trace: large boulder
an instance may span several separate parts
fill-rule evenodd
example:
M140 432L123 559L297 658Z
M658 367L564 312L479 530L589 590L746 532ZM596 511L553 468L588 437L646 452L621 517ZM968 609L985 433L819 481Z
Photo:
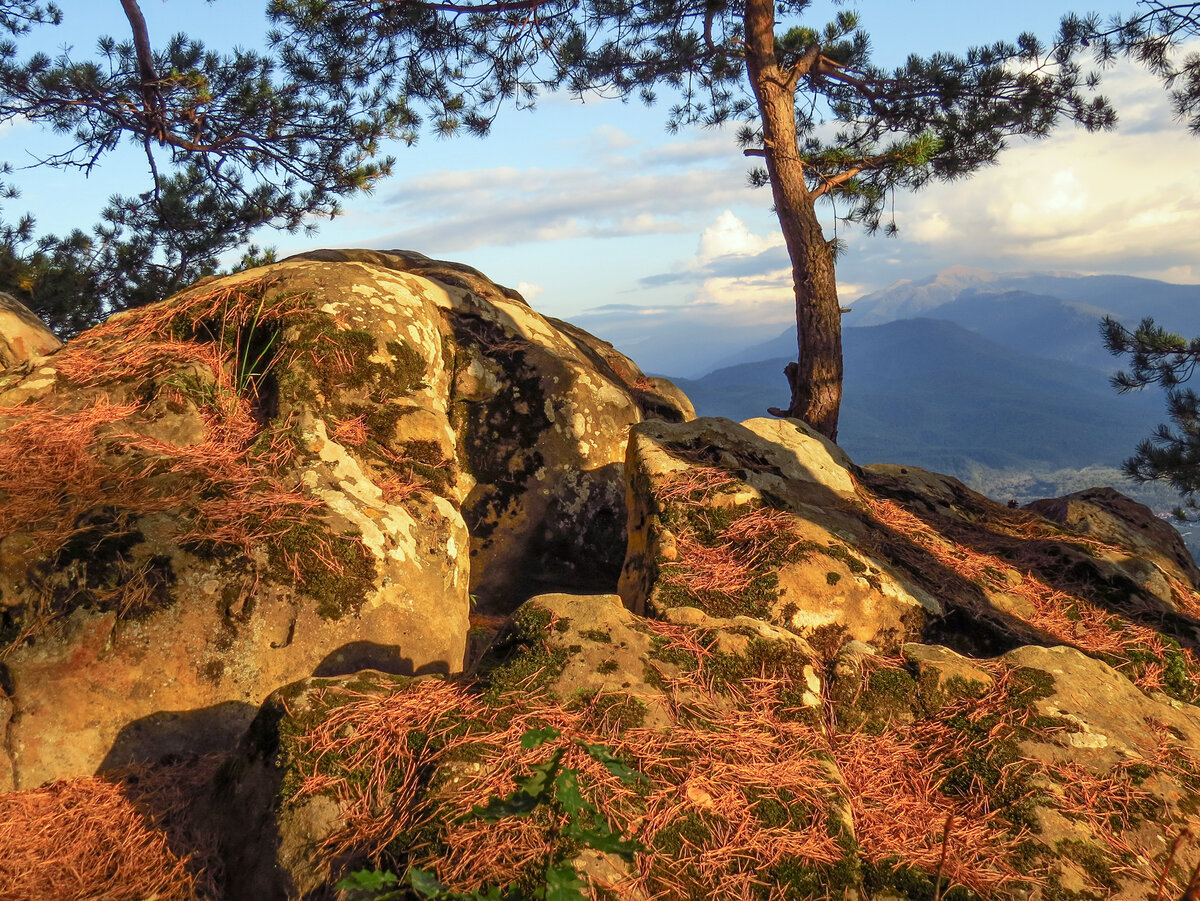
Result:
M463 662L471 594L481 606L512 604L536 583L615 587L624 550L624 431L647 412L684 418L690 412L603 343L557 327L475 271L409 254L335 252L204 282L161 304L116 316L27 370L12 370L0 385L0 679L8 726L0 777L18 788L178 752L230 747L269 692L299 678L374 669L399 674L458 671Z
M1095 555L1108 563L1114 573L1121 571L1171 606L1175 606L1175 587L1182 583L1186 590L1200 588L1200 571L1176 530L1147 507L1110 488L1092 488L1058 498L1038 500L1026 505L1026 509L1069 528L1072 532L1094 541Z
M721 419L701 419L686 423L647 422L635 427L630 437L627 465L630 483L629 547L619 593L631 609L658 615L676 606L694 606L716 616L744 615L762 619L805 634L835 629L855 639L894 645L919 634L927 616L942 612L935 596L874 547L871 521L863 515L850 461L841 450L797 420L754 419L741 424Z
M223 870L228 898L326 898L336 880L363 868L402 876L413 866L459 893L545 884L548 862L571 869L595 891L629 898L738 896L927 899L955 887L987 899L1142 899L1161 874L1177 896L1200 851L1174 838L1198 827L1200 713L1163 695L1147 695L1112 668L1071 648L1026 646L996 658L966 658L944 647L912 643L887 656L856 640L819 652L792 634L758 620L712 618L696 608L672 607L668 621L638 617L611 596L551 595L529 600L472 681L406 680L369 673L291 685L267 702L241 750L215 779L204 816L227 825ZM592 825L597 810L617 836L638 842L636 859L624 859L602 829L580 840L567 824ZM552 791L537 794L529 778L567 768ZM518 812L521 785L540 811L529 817ZM594 812L570 806L582 796Z
M1192 581L1193 565L1172 528L1110 490L1017 510L982 497L951 477L897 465L856 466L837 448L796 421L700 419L684 423L648 421L633 427L628 447L629 545L619 590L629 609L658 616L676 606L695 606L714 616L747 615L796 631L815 643L854 638L887 650L913 639L938 642L973 655L996 655L1024 643L1069 645L1106 661L1140 685L1192 703L1200 698L1200 595ZM1038 508L1056 515L1060 522L1038 516Z
M448 355L454 378L446 401L455 431L463 487L462 511L471 536L471 590L481 608L510 611L531 595L552 590L615 590L625 551L625 493L623 467L628 427L649 417L681 422L695 417L689 401L666 380L648 378L627 358L580 328L536 314L516 291L496 286L471 267L432 260L409 251L325 251L290 258L334 263L350 261L391 269L394 277L413 287L427 277L437 281L409 289L426 294L442 309L443 344L423 346L423 353Z
M62 343L35 314L10 294L0 292L0 370L20 365L51 353L61 347Z

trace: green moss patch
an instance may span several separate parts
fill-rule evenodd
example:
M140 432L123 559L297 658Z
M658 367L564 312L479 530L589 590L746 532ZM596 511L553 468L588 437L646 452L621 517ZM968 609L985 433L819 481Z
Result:
M784 524L787 516L759 501L738 505L720 506L707 503L708 488L701 486L680 498L661 502L657 527L667 529L677 536L678 559L657 559L659 574L648 603L654 613L680 606L695 606L716 617L729 618L741 615L769 621L777 618L772 614L778 603L778 570L785 565L806 559L817 545L801 539L797 532ZM688 547L698 547L700 551L689 554Z
M294 581L298 591L317 602L317 612L322 618L336 620L359 612L368 595L375 589L377 576L374 559L355 531L332 536L322 522L293 524L268 550L271 575L283 584Z

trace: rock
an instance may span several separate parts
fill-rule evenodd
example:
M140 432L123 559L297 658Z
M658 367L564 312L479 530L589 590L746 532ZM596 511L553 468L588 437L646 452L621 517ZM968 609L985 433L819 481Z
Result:
M1036 825L1033 839L1045 858L1058 863L1050 875L1048 891L1057 887L1123 901L1140 901L1163 874L1163 863L1173 838L1196 830L1200 764L1200 710L1191 704L1181 704L1162 694L1148 695L1113 668L1072 648L1026 646L1005 654L1002 659L1027 686L1024 691L1044 726L1017 736L1021 752L1042 788L1041 801L1029 810ZM1200 851L1183 842L1175 861L1182 873L1190 873L1200 860Z
M1180 897L1200 854L1187 837L1200 832L1200 606L1195 567L1167 529L1109 490L1010 510L948 477L905 466L857 466L838 448L793 420L694 420L686 399L586 332L541 316L476 270L403 252L329 251L201 284L161 305L124 314L0 380L0 790L103 769L115 782L118 764L233 750L191 813L218 833L222 862L196 877L223 883L225 898L332 899L337 881L354 870L424 870L456 893L525 892L572 873L603 897L974 897L1010 901L1113 898ZM53 786L8 796L29 823L75 816ZM461 673L467 623L500 633ZM102 826L80 837L92 859L124 844ZM172 857L202 867L208 851L172 830Z
M224 899L231 901L284 901L289 898L329 898L330 864L322 859L320 845L346 827L347 805L331 793L308 793L296 799L300 772L311 765L294 740L297 733L318 726L322 718L353 695L373 694L382 698L420 681L367 670L350 676L306 679L273 692L264 702L233 756L219 769L194 810L195 820L205 823L220 837L217 846Z
M534 663L546 664L538 673L538 688L567 703L603 698L605 703L646 728L667 729L675 722L674 704L722 707L720 698L705 697L687 682L699 663L682 650L664 653L662 648L693 634L703 635L703 652L726 662L723 669L749 672L753 664L737 663L765 657L789 660L807 688L801 705L814 708L819 703L820 681L812 664L818 656L798 635L745 616L721 620L695 608L681 607L670 610L662 623L645 620L625 609L618 595L582 596L555 594L535 597L518 609L512 630L496 645L483 665L483 676L506 685L519 681Z
M59 349L63 345L35 314L10 294L0 292L0 370L30 363Z
M945 647L908 643L900 649L905 660L916 667L918 680L927 690L960 695L964 693L979 694L991 688L995 681L991 674L971 660Z
M515 613L513 631L494 648L473 685L444 679L404 680L372 674L297 683L271 697L239 751L214 782L201 816L227 823L224 868L229 898L315 898L342 874L369 864L394 873L416 865L461 892L535 884L547 855L571 864L583 878L624 898L660 897L674 883L696 888L718 875L726 887L771 879L769 867L789 854L785 823L795 815L796 841L816 842L829 856L842 856L825 816L806 814L808 803L836 802L837 776L822 759L798 761L793 756L820 717L799 699L821 689L802 640L764 624L714 620L697 611L675 611L688 625L646 621L625 610L617 597L556 595L533 598ZM651 856L638 867L588 838L572 839L565 824L548 831L546 816L481 819L480 810L515 787L554 752L595 813L566 814L562 823L599 816L620 836L637 836ZM789 878L815 879L830 867L818 860L792 860ZM749 754L775 756L779 777L745 768ZM766 865L750 872L738 861L753 849ZM772 806L769 822L760 822L747 800ZM713 828L727 820L741 828L722 839ZM562 803L554 793L536 802L541 809ZM247 817L242 811L266 809L267 816ZM747 705L747 686L761 708ZM720 849L730 839L737 854ZM793 815L776 796L794 805Z
M1200 572L1177 531L1166 521L1154 515L1150 509L1110 488L1093 488L1059 498L1034 501L1025 507L1052 521L1068 527L1075 533L1095 540L1094 554L1112 566L1113 571L1122 573L1169 604L1175 604L1171 582L1181 582L1191 589L1200 588Z
M1164 544L1159 551L1098 542L1094 528L1084 533L1037 515L1040 503L1016 511L965 488L958 480L909 467L873 465L860 470L859 486L875 520L887 529L882 536L882 552L900 562L942 604L946 614L930 622L923 638L972 655L994 655L1026 643L1073 645L1092 655L1116 655L1121 661L1118 668L1151 687L1162 673L1182 672L1171 660L1179 643L1193 654L1200 648L1200 594L1186 579L1176 552L1177 536L1162 532ZM1112 540L1127 530L1131 541L1147 541L1154 523L1147 523L1141 505L1120 503L1101 492L1107 533ZM1188 663L1189 677L1176 679L1170 691L1177 697L1200 699L1191 685L1200 669Z
M1107 771L1122 761L1155 758L1167 733L1187 748L1200 748L1200 708L1173 702L1164 694L1148 695L1108 664L1066 647L1025 646L1011 651L1002 658L1007 663L1046 674L1052 682L1053 691L1035 702L1042 715L1065 718L1074 725L1059 736L1051 755L1058 760L1079 763L1094 771Z
M574 845L566 853L578 872L627 898L719 886L731 894L749 877L738 854L756 854L754 877L767 892L802 886L838 897L869 885L873 897L931 897L936 873L989 899L1053 899L1068 891L1132 901L1156 880L1167 843L1179 830L1200 827L1194 808L1200 781L1200 716L1194 707L1143 693L1116 670L1073 649L1028 646L995 659L968 659L943 647L907 643L900 659L851 640L826 668L797 636L759 621L711 618L696 608L672 607L667 622L638 618L611 596L536 597L516 612L513 631L492 650L473 686L438 680L381 682L378 675L303 683L279 695L255 722L258 757L234 760L227 772L249 774L248 760L275 761L266 798L274 819L246 824L251 833L280 837L264 849L232 842L231 885L254 885L259 897L275 897L245 867L287 876L289 890L305 898L391 842L378 864L384 871L417 865L462 891L504 889L512 878L540 878L514 857L502 859L479 812L556 754L612 828L644 845L635 870L617 856ZM538 817L502 819L506 853L545 855L559 839ZM637 792L626 791L602 763L610 754L645 780ZM222 781L213 787L236 810L248 806L246 790ZM364 787L385 785L405 794L405 813ZM398 836L422 836L411 856L397 857ZM1185 875L1200 854L1185 845L1177 862Z
M890 561L873 552L849 461L841 450L797 421L759 419L739 425L723 419L701 419L686 423L645 422L631 431L627 466L630 483L629 547L620 584L620 594L630 609L658 614L680 605L698 607L715 616L751 616L808 634L825 629L838 629L857 639L895 644L918 634L926 615L941 611L936 599Z
M444 311L446 342L440 353L453 355L454 378L448 402L456 433L460 465L470 478L462 509L471 537L471 589L482 609L510 612L530 595L553 590L615 590L624 555L626 521L623 470L627 427L651 416L677 421L694 417L690 402L666 380L648 380L630 360L579 328L536 314L515 291L498 286L470 267L433 260L411 251L317 251L289 259L356 262L389 269L415 283L410 273L434 279L438 290L428 293Z
M469 539L451 479L420 486L416 456L440 462L426 418L410 433L404 412L421 408L440 418L443 443L454 448L444 399L453 380L439 355L424 355L415 345L438 340L439 307L366 270L331 274L312 264L289 264L209 282L158 305L123 314L84 334L4 393L0 462L21 481L7 496L0 545L4 661L14 711L7 747L17 788L186 751L229 748L271 690L312 673L348 672L367 666L403 673L460 669L467 625ZM64 481L71 487L65 503L58 493ZM260 372L243 361L256 353Z
M7 746L17 788L187 750L229 748L268 693L299 678L372 668L399 674L458 671L463 663L470 594L486 609L507 609L545 583L615 589L624 551L624 431L645 415L690 416L687 408L611 348L575 329L562 330L474 270L412 254L335 251L205 282L163 303L118 315L0 387L0 467L19 490L0 497L0 645L14 712Z

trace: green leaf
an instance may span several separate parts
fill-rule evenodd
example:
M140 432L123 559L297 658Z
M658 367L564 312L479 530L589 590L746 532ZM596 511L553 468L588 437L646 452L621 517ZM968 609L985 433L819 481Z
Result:
M624 840L605 823L597 823L596 828L578 831L574 837L584 845L602 853L608 853L617 855L623 859L629 861L640 851L644 850L644 846L636 840Z
M555 798L574 825L574 821L583 813L597 814L596 808L583 797L580 791L578 772L573 769L569 768L561 771L558 775L555 782Z
M507 816L528 816L539 804L548 803L552 800L551 792L555 782L565 749L560 748L556 750L549 760L531 768L531 774L518 782L518 789L506 798L491 798L486 807L473 809L472 814L489 822L493 822Z
M526 750L538 748L546 742L560 736L561 731L550 726L543 729L532 729L524 733L521 739L521 747Z
M437 880L432 873L416 867L410 867L406 874L406 879L417 894L424 898L438 898L447 892L447 888Z
M569 861L547 869L545 876L546 882L546 890L545 897L546 901L582 901L585 897L586 884L579 876L574 867Z
M335 887L340 891L347 891L365 893L377 893L399 882L398 878L393 872L374 870L361 870L352 873L338 882Z
M506 798L491 798L485 807L475 807L471 814L487 822L495 822L509 816L527 817L537 807L541 799L519 790Z
M627 765L615 756L609 748L603 745L593 745L581 743L581 747L595 760L602 765L612 774L627 784L648 781L643 774Z

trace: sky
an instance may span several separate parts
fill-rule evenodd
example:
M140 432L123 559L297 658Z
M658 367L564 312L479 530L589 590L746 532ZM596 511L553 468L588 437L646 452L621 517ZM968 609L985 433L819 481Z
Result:
M488 138L424 136L413 148L397 146L395 175L370 194L349 200L340 218L322 223L315 237L264 232L259 241L277 246L281 255L319 247L405 248L473 265L498 282L517 288L543 313L569 319L620 345L633 343L642 323L704 323L747 336L780 332L794 316L787 259L766 189L747 188L747 164L730 132L695 129L667 134L664 107L548 95L533 112L503 110ZM1014 142L996 164L966 180L895 195L896 239L838 227L847 247L837 266L843 303L903 279L919 279L956 264L996 270L1129 274L1182 283L1200 283L1200 140L1171 118L1166 93L1154 78L1126 63L1104 72L1103 88L1121 117L1116 131L1093 135L1068 125L1040 143ZM1064 12L1129 13L1135 0L1079 6L1056 0L963 3L959 0L865 0L855 3L881 65L899 64L910 52L957 51L1029 31L1049 39ZM104 163L89 179L36 169L13 173L24 196L6 203L5 213L33 212L47 231L90 226L109 193L143 190L147 180L134 154ZM202 37L215 48L254 43L265 29L254 3L235 0L141 0L156 44L178 29ZM75 57L87 56L96 35L107 30L124 38L117 0L65 0L68 27L55 35L56 46L72 45ZM62 138L40 134L28 126L7 127L0 135L0 157L17 164Z

